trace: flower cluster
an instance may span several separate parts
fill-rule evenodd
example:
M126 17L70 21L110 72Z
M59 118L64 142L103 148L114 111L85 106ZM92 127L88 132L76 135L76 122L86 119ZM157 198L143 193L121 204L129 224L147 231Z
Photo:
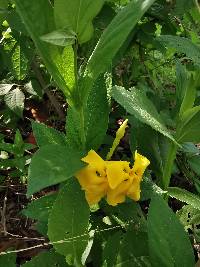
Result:
M148 159L135 151L135 161L133 166L131 169L129 162L125 161L104 161L94 150L90 150L85 158L81 160L88 164L87 166L82 169L75 175L79 182L82 188L85 192L86 199L89 205L97 204L102 198L106 196L106 199L109 205L115 206L120 203L124 202L127 196L137 202L140 198L140 185L142 178L144 172L146 168L150 163Z

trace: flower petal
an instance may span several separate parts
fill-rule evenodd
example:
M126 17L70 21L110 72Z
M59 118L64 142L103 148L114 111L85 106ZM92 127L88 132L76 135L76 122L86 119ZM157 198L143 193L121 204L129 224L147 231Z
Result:
M125 161L106 161L106 172L108 180L109 185L111 189L115 189L122 181L129 179L129 173L130 169L129 167L129 163Z
M138 201L140 198L140 191L141 193L140 186L140 181L139 181L136 179L134 179L131 186L128 191L127 194L127 196L135 201Z
M150 163L150 161L145 157L140 154L136 151L135 154L135 160L132 170L133 173L141 180L143 175L145 171L145 170Z
M100 201L103 196L104 198L104 194L100 193L99 194L88 191L85 191L85 196L87 201L90 206L96 204Z
M119 184L115 189L112 189L108 190L107 195L107 200L108 204L114 206L125 201L125 198L128 191L131 185L131 179L124 181Z
M105 162L94 150L90 150L87 155L86 157L82 158L82 162L83 161L91 165L101 167L99 168L104 168L105 166Z

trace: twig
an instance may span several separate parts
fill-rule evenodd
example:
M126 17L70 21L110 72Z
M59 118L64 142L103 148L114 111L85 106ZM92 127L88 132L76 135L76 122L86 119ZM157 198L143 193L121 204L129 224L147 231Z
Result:
M65 119L65 115L63 111L60 107L60 105L56 98L55 97L50 91L47 86L43 77L36 62L34 60L32 63L32 68L35 73L38 80L43 90L47 95L52 104L56 111L58 115L60 120L64 121Z
M44 242L41 244L40 244L26 248L22 249L6 251L4 252L0 252L0 256L3 255L15 253L22 252L30 250L37 248L44 248L42 247L58 244L69 243L77 240L78 239L85 237L88 237L88 233L86 233L81 235L72 237L65 239L52 242ZM103 232L119 229L123 228L122 227L121 225L117 225L115 226L102 229L96 229L95 232L97 234L99 234ZM124 226L128 226L132 223L134 223L134 220L131 220L124 224Z
M3 232L5 236L7 235L6 220L6 211L7 197L7 191L6 191L3 203L3 206L1 212L1 223L3 227Z

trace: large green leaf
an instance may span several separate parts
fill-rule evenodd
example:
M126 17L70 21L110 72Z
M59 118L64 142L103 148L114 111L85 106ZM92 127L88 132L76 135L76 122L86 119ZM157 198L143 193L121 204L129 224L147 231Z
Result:
M88 239L89 237L88 232L89 216L90 212L89 207L86 201L84 193L81 189L76 178L73 178L67 182L67 183L62 189L59 194L54 205L51 213L49 219L49 224L48 235L51 242L54 242L54 248L61 254L67 257L67 260L74 266L81 266L81 257L87 245Z
M200 198L199 196L192 193L184 189L176 187L169 187L168 190L167 194L171 197L175 198L190 205L194 208L200 210Z
M49 127L44 124L33 121L32 122L32 127L34 135L34 136L39 147L46 145L55 144L62 145L66 145L66 138L64 134L60 132L53 128Z
M67 75L67 70L73 66L71 58L73 58L73 51L72 47L70 51L68 46L67 51L71 55L66 56L65 51L59 47L47 43L41 40L40 37L55 30L55 25L54 21L53 8L48 0L35 0L34 2L30 1L22 0L15 0L17 10L21 18L24 22L26 27L34 42L46 66L60 88L64 92L65 96L70 97L73 89L72 83L68 81L75 79L71 75L71 70L70 72L70 76ZM62 56L64 52L64 57Z
M13 84L0 84L0 96L7 94L12 88L13 86Z
M196 95L196 89L198 82L198 77L195 75L191 75L187 80L186 85L186 89L183 96L183 100L180 109L180 116L182 116L182 114L193 107L195 101ZM184 86L183 89L184 91Z
M116 101L126 109L126 111L133 115L142 122L150 126L155 130L174 141L174 139L163 123L154 105L153 104L147 97L143 92L133 87L131 91L129 91L122 87L116 86L115 86L112 91L112 95Z
M16 254L14 253L12 254L10 254L0 255L0 266L12 267L16 267Z
M11 53L11 55L12 71L14 75L18 80L22 80L25 79L26 76L28 71L29 66L28 65L29 61L26 55L24 50L26 49L24 46L24 41L21 37L15 45Z
M199 176L200 176L200 156L199 154L194 156L188 158L188 162L190 166L191 169ZM199 151L197 152L199 153Z
M184 225L185 229L189 229L188 228L194 231L194 227L198 226L200 223L200 211L199 209L195 209L193 206L189 205L184 205L176 214L178 215L179 219L183 225Z
M28 186L27 195L29 196L38 191L48 186L54 185L58 183L62 182L73 176L76 172L84 166L83 162L81 160L82 156L79 153L72 150L67 146L53 145L47 145L49 146L44 146L39 149L34 155L31 162L29 169L28 178Z
M157 196L152 199L149 210L148 215L148 236L149 250L152 266L157 267L178 267L182 266L193 267L195 266L193 250L188 236L183 227L176 216L173 212L167 205L167 204L161 197Z
M53 266L60 267L67 267L68 265L65 260L65 258L61 255L58 254L51 250L51 251L46 252L42 252L38 255L34 257L29 261L20 266L25 267L38 267L36 266L47 267Z
M93 86L89 92L89 95L86 103L83 108L84 124L84 131L86 139L86 143L84 145L88 150L94 148L92 149L97 149L101 145L106 133L108 125L109 107L107 96L107 90L104 77L100 76L95 82ZM66 132L68 142L70 146L75 147L80 149L82 145L81 142L81 127L80 117L77 111L73 108L69 108L67 113Z
M192 142L196 143L200 142L200 106L197 106L190 109L189 109L185 112L183 114L181 118L180 125L178 129L177 130L176 137L177 135L177 141L181 143L188 142Z
M99 76L100 73L104 72L109 65L119 49L127 38L129 34L136 24L147 10L154 2L156 0L132 0L129 4L120 11L115 17L103 33L97 45L90 58L88 63L88 67L89 73L91 73L94 79Z
M22 214L30 218L44 222L46 222L48 219L49 214L55 201L57 197L57 196L56 192L55 194L51 194L44 196L29 203L27 207L26 208L22 210Z
M25 96L21 89L19 88L18 87L13 90L9 91L5 96L4 99L7 106L14 112L19 116L22 116L22 113L24 108L24 104Z
M117 257L119 253L120 245L120 241L122 234L122 233L120 230L109 237L104 248L103 253L103 266L106 267L111 267L116 266Z
M91 37L93 32L92 19L97 15L101 8L104 2L104 0L73 0L74 1L68 0L55 0L54 3L54 8L55 22L58 29L63 29L65 28L74 31L78 37L79 43L83 43L88 41Z
M65 46L63 47L74 44L75 42L76 36L75 38L75 33L71 32L73 31L65 30L58 30L50 33L46 34L41 37L42 40L48 43L60 46Z
M174 48L177 52L186 54L187 56L188 57L194 61L194 63L200 65L200 47L193 43L192 42L190 39L182 37L169 35L163 35L158 37L157 36L157 40L165 46L168 47Z
M141 267L139 266L146 267L151 267L148 257L148 251L147 232L140 232L134 229L134 224L128 227L128 229L124 235L121 231L119 231L109 237L105 246L103 253L103 258L104 262L103 267L110 267L114 266L123 267Z

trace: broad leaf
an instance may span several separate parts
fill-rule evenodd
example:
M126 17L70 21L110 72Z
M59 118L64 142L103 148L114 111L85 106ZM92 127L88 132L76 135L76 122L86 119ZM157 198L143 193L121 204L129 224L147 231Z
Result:
M197 106L190 109L183 113L180 123L180 127L177 130L176 137L177 135L177 141L181 143L188 142L192 142L196 143L200 142L200 106Z
M39 147L46 145L56 144L61 145L66 145L66 138L64 134L60 132L53 128L49 127L44 124L32 121L32 127L34 136Z
M129 91L122 87L116 86L114 86L112 91L112 95L115 100L126 109L126 111L133 115L142 122L150 126L155 130L174 141L176 141L174 139L163 123L154 105L153 104L147 97L143 92L133 87L131 91Z
M179 267L181 266L194 267L194 256L192 247L188 236L183 227L176 216L170 208L168 207L166 203L161 197L157 196L152 199L149 210L148 215L148 236L149 250L151 262L152 266L157 267Z
M52 145L47 145L49 146L44 146L39 149L34 155L31 162L29 169L28 178L28 186L27 195L30 196L34 193L39 191L44 188L64 181L68 179L73 176L76 172L84 166L83 162L81 160L82 156L78 153L73 150L72 152L68 146Z
M15 88L15 89L7 93L4 98L6 105L14 112L19 116L22 116L22 114L24 107L24 102L25 98L24 94L19 88Z
M193 43L192 42L190 39L182 37L169 35L163 35L158 37L157 36L157 40L165 46L168 47L174 48L177 52L186 54L188 58L192 59L193 60L195 64L200 65L200 47Z
M71 48L70 56L68 59L65 55L63 58L63 53L66 54L60 48L42 41L40 37L55 30L55 25L54 21L53 8L48 0L35 0L34 2L30 1L22 0L15 0L17 10L21 18L24 22L26 26L27 30L31 36L47 68L59 87L64 93L66 97L71 97L71 93L73 89L70 82L68 85L68 80L74 79L72 77L68 77L67 72L67 67L71 67L71 59L73 56L73 51Z
M167 194L171 197L175 198L190 205L194 208L200 210L200 198L199 196L192 193L184 189L176 187L169 187L168 190Z
M65 28L72 31L76 33L78 40L80 44L86 42L91 38L93 31L92 21L95 16L97 15L101 8L104 2L104 0L73 0L74 1L66 0L55 0L54 3L54 8L55 22L58 29L65 29Z
M103 262L104 260L103 266L106 267L111 267L116 266L117 257L119 253L120 245L120 240L122 235L121 231L119 231L114 234L110 236L106 243L105 247L103 251Z
M51 250L51 251L46 252L42 252L38 255L34 257L29 261L22 265L20 266L25 267L37 267L35 266L48 267L52 266L61 267L66 267L68 266L66 262L64 257L63 256L58 254Z
M22 39L21 37L16 43L11 53L11 57L12 71L17 80L24 80L27 74L28 70L28 63L29 61L24 51L26 48L23 43L24 41L23 37Z
M3 95L5 95L12 89L13 85L14 84L0 84L0 96Z
M14 253L10 254L0 255L0 266L12 267L16 267L16 255L17 254Z
M183 100L180 109L180 116L182 116L182 114L193 107L195 101L196 95L196 89L198 80L196 75L191 75L187 80L186 85L186 89L183 96ZM184 88L183 89L184 91Z
M190 157L189 159L188 157L188 162L190 166L191 169L199 176L200 176L200 155L198 154L198 155ZM199 148L198 150L197 154L198 152L199 154Z
M88 231L89 216L90 212L89 207L86 201L84 193L81 189L80 186L76 180L76 178L71 178L59 193L49 218L49 224L48 235L51 242L54 242L54 248L61 254L67 257L67 260L74 266L81 266L81 257L87 245L88 239L89 238Z
M102 74L110 64L112 60L128 36L131 31L143 15L154 2L156 0L132 0L129 4L120 11L115 17L103 33L99 41L88 62L88 66L89 74L90 72L95 80L101 72Z
M59 30L46 34L42 36L41 35L41 40L42 40L48 43L60 46L65 46L74 44L76 39L75 33L71 31L63 30Z
M189 205L184 205L176 214L178 215L179 219L184 226L186 230L189 229L194 230L194 227L198 226L200 223L200 210L198 209L193 208L193 206Z
M86 141L85 145L86 149L97 149L101 145L107 130L108 125L109 107L107 96L107 90L104 77L100 76L95 82L92 88L89 92L89 95L86 103L83 108L84 124L84 130ZM66 130L66 134L69 145L76 148L82 148L81 139L81 127L80 116L76 110L72 108L69 108L67 113Z
M22 210L22 214L30 218L44 222L48 221L47 220L53 205L57 197L57 194L50 194L45 196L44 196L35 200L28 204L28 206L24 209Z

